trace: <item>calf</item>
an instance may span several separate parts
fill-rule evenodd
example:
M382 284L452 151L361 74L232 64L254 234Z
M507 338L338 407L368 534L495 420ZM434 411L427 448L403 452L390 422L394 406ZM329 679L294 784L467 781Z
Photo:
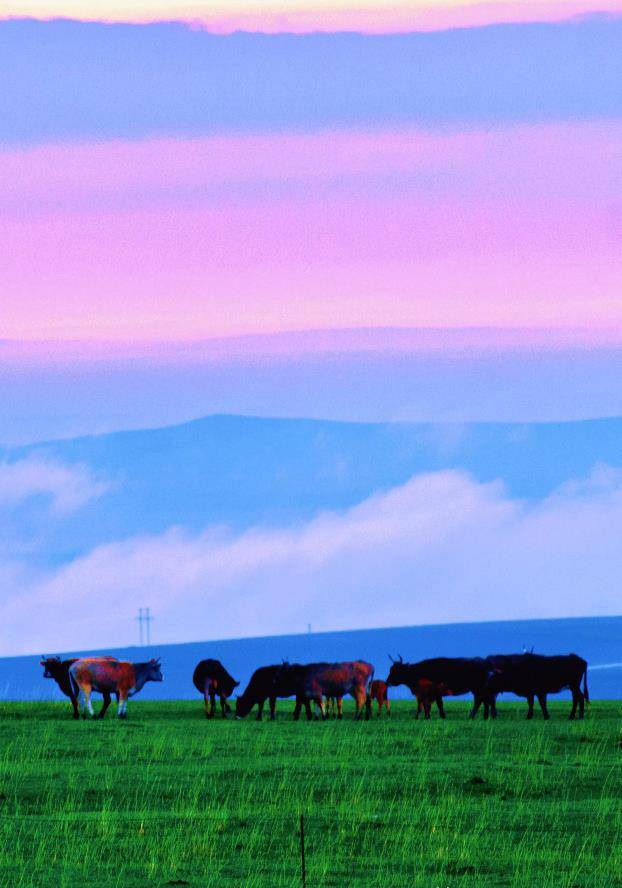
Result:
M92 718L94 714L90 697L93 690L101 692L115 693L117 697L117 717L126 718L127 697L136 695L148 681L163 681L159 658L143 663L135 663L98 657L78 659L68 669L75 695L82 698L83 717L86 717L87 709Z
M377 702L378 712L378 717L380 716L383 708L385 708L389 717L391 714L391 709L388 694L388 686L386 682L381 680L372 680L370 687L370 699Z
M569 718L574 720L578 708L580 720L584 717L585 702L589 700L587 681L587 662L575 654L555 656L547 656L530 653L523 654L495 655L485 658L490 671L487 687L489 693L492 716L496 717L496 697L499 693L510 692L527 699L528 704L527 719L533 718L534 710L534 697L538 699L544 719L548 719L547 695L569 689L572 694L572 706ZM583 691L580 687L583 680Z
M227 698L231 696L235 688L239 685L218 660L207 659L199 662L196 667L193 674L193 682L198 691L204 696L206 718L212 718L215 713L215 697L219 697L222 716L224 719L230 710Z
M40 661L40 665L44 667L44 678L51 678L55 680L61 692L70 699L72 706L74 719L79 719L79 709L77 697L71 682L69 671L69 667L76 662L78 658L73 658L62 660L56 656L51 657L45 657ZM103 719L110 704L111 700L111 695L107 690L103 694L103 705L97 717ZM104 658L110 660L114 660L117 658L111 657Z

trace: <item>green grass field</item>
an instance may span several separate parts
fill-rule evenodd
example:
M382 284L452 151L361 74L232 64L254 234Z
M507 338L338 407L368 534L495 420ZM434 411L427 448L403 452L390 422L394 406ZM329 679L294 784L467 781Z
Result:
M505 701L498 722L468 722L466 703L449 702L447 721L414 722L412 702L394 703L393 719L353 723L350 709L343 722L290 722L291 704L281 701L277 722L204 720L200 699L193 703L130 702L128 722L72 722L68 704L0 704L0 743L1 885L46 888L90 886L300 886L299 814L306 815L307 886L525 886L607 886L622 884L622 750L620 746L620 704L594 702L585 722L567 722L568 703L552 704L552 721L524 721L525 704Z

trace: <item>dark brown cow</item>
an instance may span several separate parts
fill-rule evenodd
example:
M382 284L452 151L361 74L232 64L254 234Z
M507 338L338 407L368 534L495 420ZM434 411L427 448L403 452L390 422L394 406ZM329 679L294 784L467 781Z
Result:
M230 710L227 698L231 696L234 690L239 684L228 672L219 660L211 659L206 659L198 662L193 675L193 682L198 691L204 696L205 704L205 714L207 718L212 718L215 713L215 697L219 697L222 716L224 719Z

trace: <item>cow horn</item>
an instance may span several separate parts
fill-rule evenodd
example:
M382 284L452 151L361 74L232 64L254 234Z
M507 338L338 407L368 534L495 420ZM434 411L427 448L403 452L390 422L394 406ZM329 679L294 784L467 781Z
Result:
M391 662L391 663L395 663L396 662L393 657L389 654L388 656Z
M399 663L403 663L403 658L401 654L398 654L399 662Z

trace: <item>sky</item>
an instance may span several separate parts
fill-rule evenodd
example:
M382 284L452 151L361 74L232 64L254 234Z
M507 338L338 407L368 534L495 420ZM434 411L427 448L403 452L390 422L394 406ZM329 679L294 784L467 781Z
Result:
M0 27L0 448L70 436L176 423L214 412L359 420L492 421L559 421L622 414L622 271L622 1L375 2L235 0L214 4L101 0L22 0L1 5ZM610 465L605 486L568 478L572 489L535 506L512 499L500 485L485 487L456 466L457 474L421 476L347 513L314 518L306 528L255 528L241 538L172 529L157 540L119 540L61 564L39 563L36 538L17 552L9 539L0 552L0 571L18 621L47 599L79 605L84 575L104 594L124 586L140 595L152 562L195 565L179 583L190 604L222 567L221 590L256 608L278 573L299 581L310 601L291 614L291 626L309 607L324 608L334 582L347 583L350 560L369 545L366 511L393 515L384 557L404 568L396 582L395 615L413 573L439 590L461 575L491 591L503 571L490 552L503 550L526 584L542 569L571 571L573 541L586 537L592 516L601 552L571 600L541 601L536 583L515 615L612 612L607 582L588 604L587 589L616 569L613 546L601 528L619 521L619 477ZM118 481L94 477L89 465L16 464L7 452L0 463L0 510L19 510L34 499L57 522ZM416 505L420 492L465 506L457 532L451 507L435 522ZM280 623L237 621L241 631L287 631L287 613ZM504 607L484 594L473 615L498 617ZM466 605L453 598L441 618L464 618ZM155 607L177 599L171 574ZM490 522L491 548L476 539L480 520ZM539 536L550 528L551 552L543 553ZM240 552L249 573L233 569ZM328 545L334 533L344 546Z
M395 0L383 4L376 0L286 0L216 0L208 3L189 0L64 0L7 0L1 8L5 16L66 17L87 20L125 21L186 20L225 33L237 30L255 30L264 32L353 30L378 33L400 30L435 30L440 28L473 26L500 22L553 21L603 11L620 11L622 4L616 0L495 0L474 3L467 0Z

